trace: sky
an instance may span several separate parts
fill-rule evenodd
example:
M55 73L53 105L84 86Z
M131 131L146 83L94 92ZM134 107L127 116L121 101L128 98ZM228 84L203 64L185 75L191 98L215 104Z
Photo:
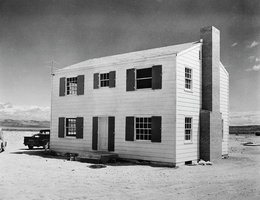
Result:
M230 79L230 125L260 124L260 0L254 0L161 0L19 0L0 0L0 118L50 120L50 100L51 86L50 63L55 60L55 68L60 68L92 58L105 56L153 48L195 41L200 40L200 27L214 26L220 30L221 36L221 60L229 73Z

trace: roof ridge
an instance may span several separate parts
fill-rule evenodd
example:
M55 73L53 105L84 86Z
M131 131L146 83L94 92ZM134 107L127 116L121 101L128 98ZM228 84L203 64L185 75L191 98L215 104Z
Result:
M130 59L134 59L134 60L151 57L160 56L164 54L176 54L193 46L194 45L198 44L197 40L194 42L185 43L173 45L148 49L137 51L130 52L119 54L112 55L101 57L92 58L81 62L77 63L71 65L60 69L60 70L67 69L71 69L83 67L82 65L86 66L89 65L96 65L96 62L100 62L101 65L103 60L103 62L112 63L121 62Z

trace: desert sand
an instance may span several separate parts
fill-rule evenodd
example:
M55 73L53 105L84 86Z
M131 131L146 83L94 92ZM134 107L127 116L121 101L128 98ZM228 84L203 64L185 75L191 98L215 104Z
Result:
M29 150L23 144L23 136L32 134L32 132L17 132L5 131L4 133L8 144L6 151L0 154L0 199L3 200L39 200L47 200L56 199L60 200L101 199L164 199L176 199L181 200L200 199L227 200L231 199L238 200L244 199L251 200L260 200L260 146L244 146L240 143L249 142L260 143L260 137L254 136L238 135L231 135L229 147L230 154L228 159L224 159L210 166L181 166L178 168L156 167L123 163L109 165L105 168L97 169L88 168L92 163L83 163L75 161L70 161L56 157L44 156L42 148Z

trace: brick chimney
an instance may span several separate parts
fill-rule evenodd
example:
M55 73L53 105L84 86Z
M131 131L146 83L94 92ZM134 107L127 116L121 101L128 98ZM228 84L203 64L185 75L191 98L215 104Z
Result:
M200 115L200 158L207 161L213 161L221 158L222 154L222 117L220 111L220 34L219 30L214 27L210 26L211 27L205 27L200 30L201 38L203 40L202 47L202 109Z

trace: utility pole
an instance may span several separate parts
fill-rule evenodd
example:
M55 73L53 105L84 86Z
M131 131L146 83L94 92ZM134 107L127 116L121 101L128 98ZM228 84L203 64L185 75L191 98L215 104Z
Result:
M59 68L54 66L55 64L59 64L59 63L53 60L49 63L48 64L48 65L46 66L51 67L51 75L54 76L55 74L54 75L54 70L59 69Z

